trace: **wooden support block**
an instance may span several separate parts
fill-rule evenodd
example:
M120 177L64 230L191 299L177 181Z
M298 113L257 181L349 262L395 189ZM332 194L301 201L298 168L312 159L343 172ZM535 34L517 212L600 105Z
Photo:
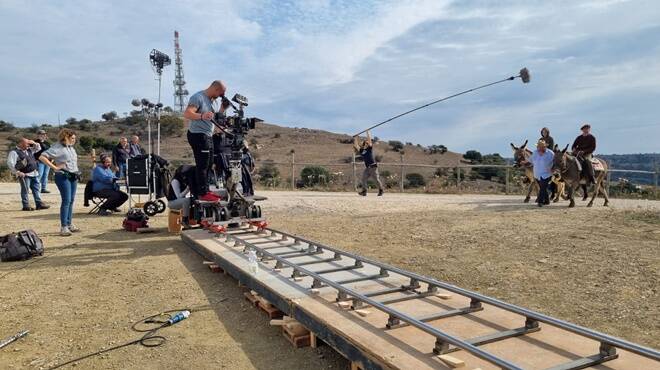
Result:
M264 298L260 296L257 297L257 298L259 301L261 306L268 308L272 307L272 305L269 301Z
M364 317L370 314L370 311L362 309L358 309L354 310L357 314L363 317Z
M215 264L211 264L207 266L209 267L209 268L212 272L217 273L224 272L224 271L219 265Z
M317 348L318 346L319 345L317 336L312 332L310 332L310 346L313 348Z
M248 292L245 292L244 294L245 298L253 305L257 307L259 302L258 298Z
M216 263L212 261L211 261L203 261L203 264L206 265L212 265Z
M286 321L281 319L272 319L274 320L270 320L270 322L269 322L271 326L281 326L286 324Z
M362 370L364 369L360 366L361 365L355 362L351 362L350 369L353 370Z
M443 354L445 355L439 355L438 358L447 365L452 368L457 368L465 366L465 362L464 361L449 355Z
M281 272L281 269L279 268L273 268L273 271L276 272Z
M285 315L282 319L286 322L296 322L296 320L291 317Z
M351 307L351 303L346 301L340 301L339 303L338 301L338 306L343 309L347 309Z
M311 289L310 290L310 294L314 295L318 295L320 292L320 290L318 289L313 288Z
M309 332L305 330L305 334L297 335L291 332L287 327L287 325L283 325L282 330L283 336L296 348L306 347L310 345L311 336Z
M155 229L147 227L142 227L144 228L137 228L136 231L138 233L150 233L155 232Z
M437 297L444 300L447 300L452 298L452 296L451 294L443 293L439 293L435 295Z
M300 282L303 281L303 277L296 277L292 279L296 282Z
M307 335L309 334L309 330L307 330L304 326L297 322L289 322L284 325L291 334L296 336L303 335Z
M261 309L267 315L269 319L277 319L282 317L283 316L283 312L281 311L276 307L272 305L266 306L262 304L260 300L258 300L258 302L257 307Z
M250 290L249 293L254 296L259 296L259 295L256 291L252 290Z

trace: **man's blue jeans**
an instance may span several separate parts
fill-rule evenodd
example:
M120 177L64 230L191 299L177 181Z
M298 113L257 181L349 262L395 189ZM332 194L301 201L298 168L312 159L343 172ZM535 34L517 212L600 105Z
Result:
M41 185L41 190L42 192L46 190L47 190L48 176L50 171L50 167L43 163L39 162L38 165L39 180Z
M77 181L68 179L64 174L56 172L54 178L56 184L60 193L62 202L60 208L60 219L62 227L71 225L74 202L77 185Z
M40 184L38 176L32 177L26 176L22 178L19 177L18 179L21 186L21 199L23 208L29 208L29 192L31 191L33 195L35 202L36 207L41 203L40 190Z

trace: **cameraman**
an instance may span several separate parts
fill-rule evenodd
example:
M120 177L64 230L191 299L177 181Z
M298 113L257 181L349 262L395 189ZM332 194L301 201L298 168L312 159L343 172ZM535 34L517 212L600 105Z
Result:
M222 81L216 80L206 89L198 92L192 95L189 100L188 105L183 115L185 118L191 120L187 134L187 139L192 148L195 161L195 186L192 193L199 199L205 201L218 201L220 197L209 191L208 173L211 167L213 151L213 144L212 137L214 130L214 124L211 122L214 118L214 112L213 103L218 97L223 97L226 91L226 87ZM223 113L229 104L223 101L218 112Z

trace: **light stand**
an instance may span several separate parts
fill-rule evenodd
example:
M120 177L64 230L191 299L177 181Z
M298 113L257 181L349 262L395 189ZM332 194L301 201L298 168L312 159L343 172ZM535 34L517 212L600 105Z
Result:
M164 67L171 64L171 60L168 55L157 50L153 49L149 56L150 62L157 76L158 84L158 96L157 105L161 105L156 109L157 129L157 154L160 155L160 140L161 142L160 133L160 108L162 107L161 98L162 72Z

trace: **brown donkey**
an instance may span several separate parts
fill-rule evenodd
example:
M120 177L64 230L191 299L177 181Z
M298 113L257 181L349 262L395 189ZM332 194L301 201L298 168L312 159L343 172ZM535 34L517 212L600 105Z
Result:
M582 175L576 157L567 153L568 144L564 149L555 153L553 166L552 169L555 174L559 174L566 184L569 201L569 207L575 207L574 195L575 191L579 186L587 183L587 178ZM601 166L594 166L595 172L595 177L596 181L591 199L586 207L591 207L596 197L599 193L603 194L605 200L603 206L608 206L609 202L609 197L603 183L608 171L608 165L604 160L596 158ZM585 196L586 199L586 191Z

